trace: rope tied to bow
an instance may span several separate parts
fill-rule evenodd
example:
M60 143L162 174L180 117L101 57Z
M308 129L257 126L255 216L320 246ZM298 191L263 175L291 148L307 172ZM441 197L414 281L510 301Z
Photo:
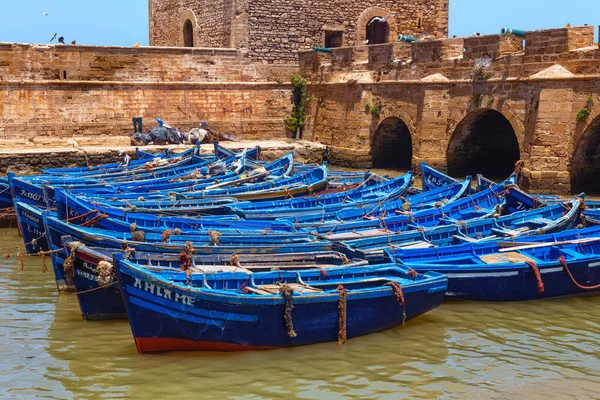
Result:
M234 254L235 255L232 255L229 261L230 265L234 266L238 268L241 268L241 264L238 255Z
M391 286L395 295L399 305L403 308L402 314L403 318L402 321L402 325L404 325L406 320L406 314L405 299L402 290L401 286L396 282L389 282L384 285L387 286Z
M141 242L145 242L145 234L142 230L137 230L137 224L134 222L130 224L130 228L131 236L133 241Z
M109 262L104 260L99 262L97 266L98 276L98 284L101 286L110 285L113 281L113 265Z
M283 283L279 288L279 293L282 294L285 300L285 305L284 318L286 326L288 336L292 338L297 337L297 334L294 329L292 316L293 302L293 289L290 285Z
M218 246L220 245L220 238L222 235L220 232L211 230L208 230L208 234L211 244Z
M188 240L184 245L182 250L180 253L180 270L185 271L187 276L186 285L190 285L190 278L192 270L193 262L193 258L196 253L193 244Z
M169 239L173 234L173 233L169 228L161 233L161 242L166 243L170 242L169 241Z
M538 293L543 293L544 291L544 286L539 269L536 264L532 261L525 261L525 262L532 270L534 274L537 281L537 285Z
M576 280L572 274L564 257L560 256L558 260L569 277L575 286L576 286L580 289L585 290L595 290L600 289L600 284L592 286L588 286L582 285L576 281Z
M69 278L74 278L74 263L76 256L76 252L79 247L83 245L80 241L74 241L68 245L70 253L68 257L64 260L63 264L63 268L65 275Z
M347 338L347 292L343 285L339 284L337 288L338 293L339 291L338 312L338 343L342 344L346 342Z

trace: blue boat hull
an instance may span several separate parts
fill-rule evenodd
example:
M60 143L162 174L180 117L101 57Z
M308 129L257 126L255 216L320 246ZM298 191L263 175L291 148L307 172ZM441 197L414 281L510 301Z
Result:
M15 210L18 224L25 246L26 252L29 254L34 254L43 251L48 251L49 249L45 228L41 212L37 209L19 202L15 202Z
M74 270L73 283L77 292L77 296L82 316L84 320L96 320L122 318L127 318L127 315L120 288L116 281L111 282L113 285L99 285L98 280L98 263L105 260L103 257L97 257L88 253L80 253L74 259Z
M529 267L523 266L489 269L484 266L479 268L459 268L452 270L445 268L437 268L434 264L426 266L410 265L414 268L419 272L432 271L448 275L448 287L447 296L462 299L499 302L506 301L519 301L552 298L594 293L598 293L600 289L592 290L583 290L574 285L559 263L554 263L546 266L539 265L539 269L544 288L544 292L539 292L537 288L538 283L534 273ZM588 285L594 285L600 283L600 263L598 258L569 263L569 268L578 282Z
M187 290L185 286L165 284L155 281L150 281L142 274L133 269L123 268L120 262L118 269L119 281L124 295L130 322L137 348L140 353L177 350L196 350L231 351L287 347L339 340L338 310L339 296L333 295L295 300L292 312L293 324L297 337L290 337L286 328L284 298L236 302L220 300L215 296L206 296ZM394 327L403 324L403 307L398 302L391 287L370 296L349 296L347 300L347 325L346 336L350 338ZM406 320L413 318L440 305L443 299L444 284L437 289L406 291L404 295Z

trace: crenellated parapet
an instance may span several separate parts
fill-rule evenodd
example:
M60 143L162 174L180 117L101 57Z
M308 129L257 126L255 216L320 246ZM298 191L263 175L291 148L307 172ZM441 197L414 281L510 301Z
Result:
M313 51L301 51L299 55L301 73L320 82L340 82L339 73L370 72L375 80L392 80L421 79L429 75L434 71L442 74L450 79L469 79L475 69L483 67L490 78L521 78L530 76L555 63L559 63L576 74L580 71L600 73L600 65L597 61L600 56L600 50L594 40L594 26L571 27L525 32L525 38L513 35L490 35L430 40L419 40L411 43L403 42L335 48L329 53L317 53Z

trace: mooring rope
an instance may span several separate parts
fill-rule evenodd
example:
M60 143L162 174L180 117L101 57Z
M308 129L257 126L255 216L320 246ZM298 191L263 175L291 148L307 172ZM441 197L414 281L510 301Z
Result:
M406 320L406 313L405 300L403 292L401 286L396 282L389 282L384 285L388 286L391 286L398 302L400 306L402 306L403 311L402 312L403 317L402 321L402 325L404 325Z
M289 285L284 283L279 287L279 291L283 296L285 300L285 305L284 318L286 326L288 336L292 338L297 337L297 334L294 329L292 316L293 302L293 288Z
M337 288L338 293L339 291L338 312L338 343L342 344L346 342L347 338L347 292L343 285L339 284Z
M567 273L574 285L583 290L595 290L600 289L600 284L592 286L585 286L578 283L572 274L564 257L560 256L558 260L561 264L563 268Z
M536 264L532 261L525 261L525 262L532 270L534 274L537 281L537 288L539 293L543 293L545 289L544 290L544 285L542 281L541 275L539 269Z

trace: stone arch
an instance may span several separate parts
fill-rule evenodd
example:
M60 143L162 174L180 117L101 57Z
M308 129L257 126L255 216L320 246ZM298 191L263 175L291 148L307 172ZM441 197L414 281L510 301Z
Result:
M362 45L367 37L367 25L373 18L378 17L382 18L388 16L386 22L388 25L388 41L394 41L394 38L398 36L397 27L397 17L393 15L391 10L379 7L370 7L363 11L359 17L356 25L357 45Z
M187 9L185 10L181 10L179 16L179 28L180 26L179 45L181 47L198 47L198 25L197 18L195 14L192 10ZM189 41L190 37L188 35L190 34L189 30L191 26L191 44Z
M495 178L506 178L514 169L515 162L520 159L521 149L517 135L510 121L499 111L489 108L481 108L469 113L458 123L451 136L447 150L447 158L448 174L458 176L475 175L479 173Z
M400 117L388 117L381 122L375 131L371 143L371 151L374 168L389 168L406 170L411 169L413 152L412 136L408 126Z
M500 100L498 97L493 97L494 100L491 107L481 107L469 110L472 111L476 111L482 109L492 109L502 114L510 123L516 136L520 148L523 149L525 142L525 127L524 122L517 111L508 103ZM468 114L463 111L461 112L453 112L451 116L450 121L447 127L447 132L454 132L459 124ZM485 97L483 103L487 102L487 97Z
M577 142L573 152L569 170L570 176L571 190L576 193L584 191L589 192L600 192L600 116L596 116L586 128Z

